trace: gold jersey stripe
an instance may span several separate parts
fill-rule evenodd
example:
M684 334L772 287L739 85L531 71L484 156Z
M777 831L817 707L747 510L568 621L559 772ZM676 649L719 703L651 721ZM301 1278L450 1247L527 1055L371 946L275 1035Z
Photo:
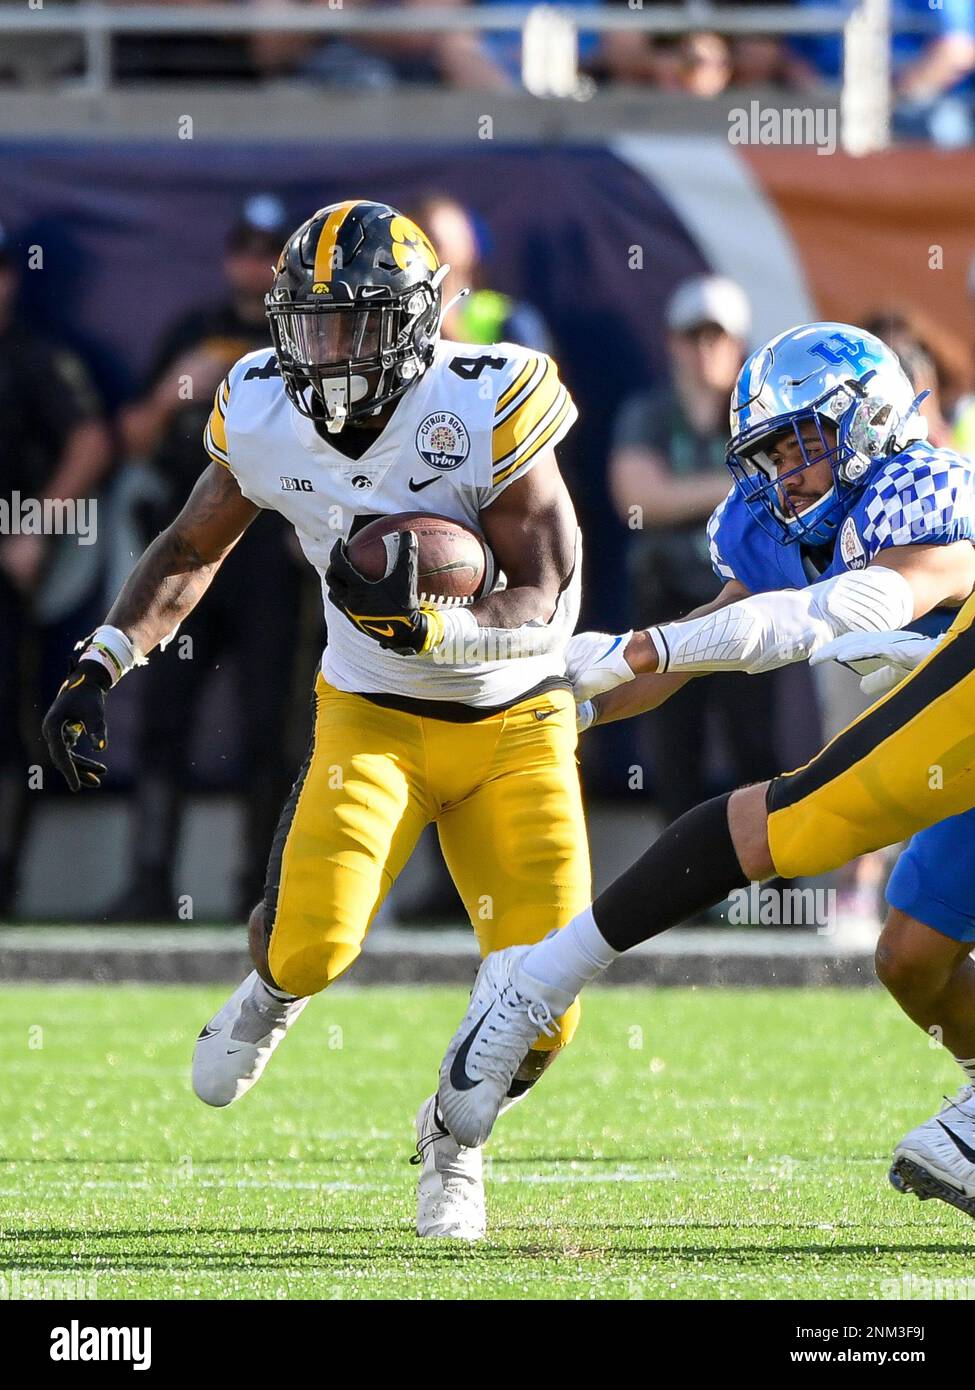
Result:
M528 359L520 374L501 396L498 401L495 413L498 416L525 384L539 363L538 357Z
M495 469L504 467L533 440L535 434L546 426L555 411L561 408L562 401L567 394L566 389L559 379L553 363L553 369L520 408L493 432L493 464Z
M541 423L565 389L560 382L554 362L545 358L548 364L540 381L504 419L493 427L493 462L496 467L505 464L512 453L516 451Z
M229 467L229 456L223 451L219 447L213 439L209 424L204 435L204 445L207 452L212 459Z
M536 456L540 450L550 443L558 443L578 416L573 402L565 390L565 398L556 416L537 438L525 449L519 453L515 460L506 467L493 475L492 485L496 486Z
M316 248L313 274L315 282L331 282L335 268L335 251L340 230L351 210L357 206L361 200L355 199L341 204L328 216L320 233Z
M219 462L229 465L229 449L226 432L224 407L222 400L226 388L226 400L229 400L229 384L225 381L216 391L212 410L204 433L204 444L209 454Z
M230 471L230 465L228 460L220 456L211 448L207 447L208 456L212 462Z
M509 401L503 410L499 407L496 411L494 427L495 439L503 426L518 415L524 405L534 398L536 392L541 391L543 397L547 389L546 384L550 376L557 384L558 378L554 362L544 354L534 359L532 371L527 381L522 381L520 390ZM495 453L497 460L497 449Z

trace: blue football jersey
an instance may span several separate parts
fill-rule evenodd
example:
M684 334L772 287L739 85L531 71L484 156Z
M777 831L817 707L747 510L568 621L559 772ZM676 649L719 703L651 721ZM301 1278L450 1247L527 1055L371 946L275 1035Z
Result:
M766 532L750 511L742 494L735 488L714 511L707 528L713 570L722 581L736 579L752 593L804 587L868 565L880 552L890 547L917 544L949 544L959 540L975 541L975 464L958 453L919 442L897 455L877 462L847 516L839 526L828 566L818 572L810 566L800 545L783 545ZM947 610L936 610L910 625L915 630L934 635L946 629L955 614Z

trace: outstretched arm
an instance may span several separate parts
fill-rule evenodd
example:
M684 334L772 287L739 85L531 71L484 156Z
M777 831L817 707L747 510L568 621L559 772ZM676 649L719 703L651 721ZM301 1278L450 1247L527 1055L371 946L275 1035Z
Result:
M51 758L73 792L84 786L97 789L106 770L104 765L74 751L84 733L98 752L106 747L105 695L115 682L176 630L207 590L222 562L260 510L243 497L230 471L213 463L204 471L179 516L147 549L131 573L103 625L94 634L61 688L42 725Z
M594 723L602 724L632 717L657 708L693 678L692 673L645 673L629 679L620 667L622 682L591 697L591 711L580 708L580 727L585 728ZM584 706L590 699L590 690L600 686L599 672L583 668L590 639L597 634L578 634L570 643L567 659L577 698ZM654 649L647 629L630 633L621 653L626 671L644 671ZM749 591L736 580L730 580L710 603L693 610L687 620L702 617L748 596Z
M179 515L148 547L125 582L105 622L125 634L134 649L144 657L161 643L190 613L207 590L222 563L259 512L259 508L242 496L237 482L228 469L212 462L200 477Z

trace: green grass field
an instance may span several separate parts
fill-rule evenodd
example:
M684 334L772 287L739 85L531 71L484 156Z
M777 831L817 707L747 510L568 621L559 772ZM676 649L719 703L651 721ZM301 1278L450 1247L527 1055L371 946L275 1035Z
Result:
M955 1070L878 992L594 989L578 1039L529 1099L500 1123L488 1161L489 1238L478 1246L417 1240L413 1234L412 1115L430 1088L442 1050L465 1004L462 989L336 989L309 1009L252 1095L225 1112L208 1111L190 1094L187 1065L193 1038L226 991L209 987L35 987L7 988L2 1021L0 1272L22 1295L32 1281L82 1281L95 1297L265 1298L880 1298L887 1279L969 1277L975 1224L948 1207L896 1195L885 1180L890 1152L904 1131L933 1112L943 1091L957 1089Z

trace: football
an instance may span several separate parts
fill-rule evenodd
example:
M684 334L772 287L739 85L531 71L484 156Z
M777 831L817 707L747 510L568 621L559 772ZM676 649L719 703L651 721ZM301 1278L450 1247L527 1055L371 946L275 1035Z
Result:
M381 517L369 523L353 536L348 545L350 560L360 574L371 580L378 580L386 571L391 557L386 538L410 529L417 535L419 556L419 600L441 607L449 607L471 603L483 593L489 569L488 551L483 539L476 531L450 518L417 512Z

